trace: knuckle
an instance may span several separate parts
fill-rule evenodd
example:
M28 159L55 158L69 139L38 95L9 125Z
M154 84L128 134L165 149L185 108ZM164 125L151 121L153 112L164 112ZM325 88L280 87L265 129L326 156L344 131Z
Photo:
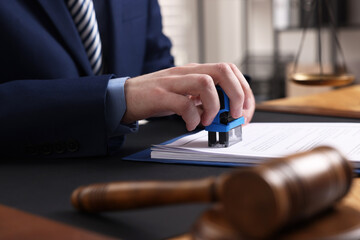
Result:
M226 74L231 71L231 70L230 66L226 63L218 63L215 65L218 71L223 74Z
M237 93L234 97L236 102L241 103L245 102L244 101L244 96L245 98L244 93L243 91L237 91Z
M231 68L235 69L239 68L233 63L228 63L228 64Z
M215 85L214 84L212 77L206 74L201 74L198 79L198 81L201 87L204 88L208 88L213 86L211 85Z

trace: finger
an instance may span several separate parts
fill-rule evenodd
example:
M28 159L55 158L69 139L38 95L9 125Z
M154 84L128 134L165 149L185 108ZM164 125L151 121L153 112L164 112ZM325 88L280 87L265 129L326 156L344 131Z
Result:
M243 88L245 93L247 93L252 90L251 89L250 86L248 82L244 76L236 65L232 63L228 63L230 67L236 76L238 80Z
M159 102L159 108L163 110L169 110L176 113L178 115L182 117L186 124L186 126L187 130L191 131L195 129L199 124L201 121L201 117L202 111L197 107L195 105L192 100L185 96L170 92L166 92L168 93L163 94Z
M190 95L194 99L200 100L202 105L203 111L201 119L201 123L205 126L210 125L220 108L219 98L212 78L208 75L202 74L187 74L189 75L177 76L173 76L162 81L162 86L166 88L168 91L182 95ZM199 103L197 101L197 106Z
M245 118L245 124L248 124L251 120L254 114L255 110L255 99L252 93L251 92L251 96L247 96L245 99L244 106L243 114Z
M249 84L242 73L240 71L234 64L230 63L229 62L229 66L230 66L237 77L241 85L244 92L243 117L244 115L245 119L246 124L250 122L254 113L255 107L255 101L254 96Z
M192 95L188 96L190 100L191 99L193 101L195 106L198 106L202 104L201 100L199 96L190 96Z
M232 117L237 118L241 117L242 115L244 99L244 93L240 83L237 77L232 69L229 64L222 63L215 65L216 69L221 76L218 83L222 88L225 92L229 98L230 102L229 101L230 107L230 113Z
M205 64L185 66L173 68L172 73L182 75L194 73L201 74L206 74L210 76L213 80L214 84L219 84L227 94L230 100L230 110L231 114L235 119L241 116L244 99L244 93L242 89L242 86L239 81L237 77L231 67L226 63L218 63L216 64Z

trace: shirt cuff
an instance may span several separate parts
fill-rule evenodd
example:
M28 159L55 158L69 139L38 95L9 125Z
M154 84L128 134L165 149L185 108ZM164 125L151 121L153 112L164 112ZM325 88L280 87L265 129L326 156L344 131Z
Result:
M130 77L125 77L121 78L117 78L109 80L107 88L106 99L106 111L107 129L108 137L113 137L135 132L138 130L138 123L136 122L129 124L122 124L121 121L126 110L126 102L124 90L124 85L126 81Z

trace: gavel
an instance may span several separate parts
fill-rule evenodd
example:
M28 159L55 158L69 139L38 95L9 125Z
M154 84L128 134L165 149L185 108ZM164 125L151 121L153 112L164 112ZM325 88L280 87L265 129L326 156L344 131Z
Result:
M195 180L174 181L115 182L100 184L94 184L77 188L72 194L71 199L73 206L80 210L88 212L115 211L120 210L154 206L158 205L203 202L220 202L223 207L224 217L245 236L252 238L262 238L269 237L284 226L310 217L319 212L328 208L347 194L350 188L352 180L352 166L342 154L333 148L324 146L315 148L309 151L295 154L286 157L269 160L260 165L251 168L239 169L218 176Z

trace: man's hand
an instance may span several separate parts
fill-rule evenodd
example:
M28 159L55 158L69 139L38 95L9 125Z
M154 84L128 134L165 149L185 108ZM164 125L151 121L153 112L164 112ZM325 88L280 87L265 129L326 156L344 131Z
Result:
M220 85L230 99L230 113L235 119L244 115L246 123L250 122L254 112L255 106L255 102L253 94L246 80L240 71L234 64L222 63L214 64L191 64L179 67L175 67L129 79L125 83L125 94L127 109L123 118L123 123L128 123L145 118L170 114L175 113L181 116L186 123L187 128L190 132L200 123L205 126L210 125L219 110L220 106L219 100L215 85Z

